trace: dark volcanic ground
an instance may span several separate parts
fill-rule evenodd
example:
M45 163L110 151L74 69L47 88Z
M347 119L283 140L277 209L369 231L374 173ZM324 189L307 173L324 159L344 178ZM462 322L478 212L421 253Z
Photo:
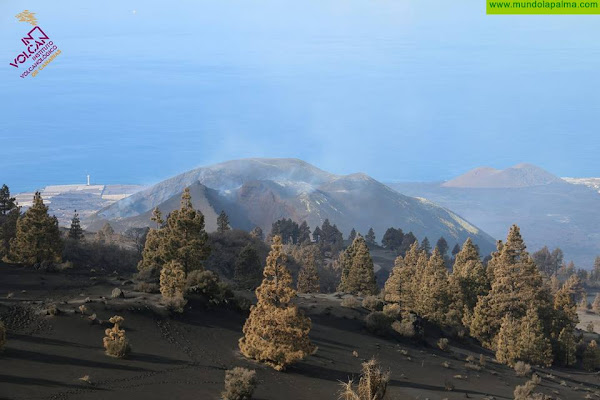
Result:
M362 360L375 356L392 372L389 399L511 399L515 385L524 383L527 379L516 377L513 370L495 363L486 351L487 365L480 372L465 368L465 357L472 354L478 359L481 349L473 345L451 346L451 352L445 353L432 346L437 338L430 338L430 345L403 343L370 335L364 329L362 319L367 312L342 308L336 296L307 296L299 299L299 303L313 319L311 338L319 346L318 353L282 373L244 359L236 349L245 316L233 310L192 310L172 319L156 304L158 296L132 292L132 286L115 277L91 279L90 273L47 273L0 264L0 315L9 328L8 343L0 358L0 399L218 399L226 369L242 366L257 370L259 382L254 398L265 400L336 399L340 382L358 374ZM600 398L597 375L576 370L541 369L542 384L537 390L561 399ZM105 356L102 346L103 329L111 325L104 322L92 324L88 318L93 312L103 322L116 313L125 317L124 328L132 346L132 354L126 361ZM110 299L113 287L122 287L126 294L126 299ZM52 303L63 312L55 316L40 314ZM77 310L87 296L91 299L85 316ZM455 387L451 392L444 389L447 384ZM78 379L88 375L91 383ZM355 350L360 354L358 358L351 353Z

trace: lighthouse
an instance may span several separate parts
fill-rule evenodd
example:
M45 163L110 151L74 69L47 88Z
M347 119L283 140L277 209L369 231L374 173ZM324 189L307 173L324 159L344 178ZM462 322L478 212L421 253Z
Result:
M91 175L87 174L87 186L90 186L90 176Z

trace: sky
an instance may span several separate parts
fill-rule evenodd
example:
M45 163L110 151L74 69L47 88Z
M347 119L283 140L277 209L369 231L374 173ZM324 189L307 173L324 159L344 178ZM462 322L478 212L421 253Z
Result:
M599 16L485 16L485 0L326 0L282 1L180 0L31 1L4 0L0 4L0 112L0 183L7 183L15 194L52 184L83 183L88 172L94 183L153 183L196 167L244 157L296 157L336 174L363 172L383 181L444 181L480 165L503 168L522 162L534 163L559 176L600 176L598 117L600 109L600 29ZM24 47L20 40L32 27L14 17L25 9L36 13L38 24L63 52L35 77L20 78L20 72L9 64Z

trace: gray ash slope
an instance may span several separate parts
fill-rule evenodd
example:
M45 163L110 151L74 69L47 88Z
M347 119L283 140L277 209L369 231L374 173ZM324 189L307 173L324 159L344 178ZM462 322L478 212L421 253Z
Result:
M538 167L527 164L521 164L504 170L486 168L477 168L447 182L419 183L387 183L391 188L408 195L424 197L444 207L450 208L495 237L500 238L505 236L509 226L515 223L519 225L531 253L546 245L552 248L559 247L564 251L566 261L573 259L579 267L590 267L600 252L600 194L587 186L572 184Z
M273 222L281 218L290 218L299 222L306 220L313 229L327 218L346 235L353 227L364 234L372 226L380 240L387 227L400 227L406 232L411 231L420 239L426 236L433 242L443 235L450 244L461 243L471 236L486 254L494 248L494 239L483 231L451 211L426 200L406 196L364 174L354 174L343 176L328 173L298 159L244 159L231 161L192 170L161 182L103 209L86 222L91 230L108 220L120 231L132 226L149 226L151 210L158 206L165 215L179 206L179 198L185 187L191 187L194 205L204 213L209 231L216 229L216 217L221 210L225 210L230 216L231 225L236 228L248 229L258 225L267 233Z

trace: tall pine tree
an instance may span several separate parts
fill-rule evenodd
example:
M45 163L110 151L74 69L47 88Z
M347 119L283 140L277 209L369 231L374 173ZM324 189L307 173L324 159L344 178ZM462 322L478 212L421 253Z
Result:
M275 235L263 274L264 278L262 284L256 289L257 304L251 307L250 314L243 327L244 336L239 340L239 346L242 353L247 357L265 363L277 370L283 370L289 365L301 360L315 351L316 347L310 342L308 334L311 328L311 320L302 313L292 301L296 294L292 286L292 277L286 266L287 258L283 251L282 239Z
M83 239L84 238L83 229L81 228L79 216L76 210L75 211L75 212L71 222L71 224L68 235L69 239L72 239L78 241Z
M7 215L12 209L16 208L16 199L10 195L9 187L4 183L0 189L0 216Z
M348 293L367 295L377 293L377 288L374 271L374 266L365 239L359 234L350 247L350 252L347 248L347 256L351 256L351 258L345 259L342 272L342 282L338 290Z
M17 220L16 235L10 242L10 260L17 262L31 265L45 261L54 262L60 262L63 246L58 225L58 221L56 217L48 215L48 207L44 205L41 194L37 191L34 196L32 206Z
M543 284L542 277L528 253L518 227L514 224L510 230L506 242L501 247L500 253L495 255L494 264L493 279L490 292L479 300L475 308L471 328L472 335L481 340L484 345L494 349L496 345L496 337L500 329L501 322L506 315L518 320L524 317L528 308L533 307L548 325L544 327L544 333L549 336L552 308L550 293Z
M223 209L217 219L217 232L219 233L223 233L226 231L230 230L230 226L229 219L228 215L226 214L224 210Z

